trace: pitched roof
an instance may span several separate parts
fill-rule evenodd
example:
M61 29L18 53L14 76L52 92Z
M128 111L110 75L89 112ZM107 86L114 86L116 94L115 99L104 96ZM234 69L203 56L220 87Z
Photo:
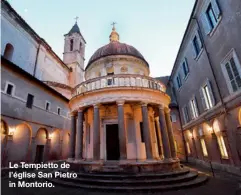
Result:
M73 27L71 29L68 34L77 33L79 33L80 35L80 30L77 23L75 23Z
M69 100L68 98L64 96L60 93L54 89L52 88L48 85L35 77L24 70L23 69L12 62L8 60L1 55L1 65L3 65L17 73L22 75L25 79L29 79L31 83L36 83L44 88L53 94L58 96L60 98L66 102L70 101Z
M65 36L68 35L70 35L74 33L77 33L81 36L85 43L86 43L86 42L80 31L79 27L77 23L78 22L76 22L71 29L67 34L65 34Z

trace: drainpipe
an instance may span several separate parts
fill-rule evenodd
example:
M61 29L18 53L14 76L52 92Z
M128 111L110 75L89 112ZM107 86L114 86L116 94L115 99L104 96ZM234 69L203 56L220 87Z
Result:
M35 62L33 75L35 78L36 74L37 64L39 53L41 43L39 43L37 50Z
M203 47L206 52L207 56L210 66L212 74L214 78L215 83L217 87L219 97L221 101L221 105L222 105L224 109L224 113L227 114L227 112L226 107L223 101L223 97L222 99L220 88L217 81L217 78L214 71L213 66L211 62L211 60L209 52L208 53L206 45L204 41L204 37L201 30L199 22L196 17L192 17L192 19L196 21L198 28L200 37L203 44Z

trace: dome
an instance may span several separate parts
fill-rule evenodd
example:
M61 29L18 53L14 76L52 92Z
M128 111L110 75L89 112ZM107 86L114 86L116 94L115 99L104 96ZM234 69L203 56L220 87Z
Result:
M112 32L110 36L110 43L98 49L91 57L86 67L86 70L89 66L89 65L101 58L103 57L115 55L127 55L135 57L140 59L144 61L149 68L149 66L147 62L144 58L142 54L135 48L134 47L124 43L120 43L119 40L119 34L116 32L114 27L113 26Z

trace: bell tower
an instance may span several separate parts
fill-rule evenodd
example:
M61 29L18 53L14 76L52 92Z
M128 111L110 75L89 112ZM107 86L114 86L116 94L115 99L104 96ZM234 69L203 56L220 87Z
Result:
M84 78L84 72L85 50L85 46L86 42L83 37L78 26L77 21L78 17L76 17L76 21L74 25L68 33L63 36L65 36L65 40L63 58L64 63L70 68L71 68L72 72L70 74L70 86L73 87L82 82L83 82Z

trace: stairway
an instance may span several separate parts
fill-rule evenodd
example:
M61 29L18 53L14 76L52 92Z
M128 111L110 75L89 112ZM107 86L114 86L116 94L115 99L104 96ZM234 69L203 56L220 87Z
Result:
M182 170L173 172L165 173L149 173L131 174L119 172L113 172L110 170L106 172L81 173L77 173L78 177L76 178L48 179L53 183L70 187L91 189L105 191L111 190L120 191L162 191L175 190L190 187L197 186L202 184L208 180L208 178L206 175L200 174L194 171L191 171L187 168L183 168ZM57 170L62 172L66 172L66 170Z

